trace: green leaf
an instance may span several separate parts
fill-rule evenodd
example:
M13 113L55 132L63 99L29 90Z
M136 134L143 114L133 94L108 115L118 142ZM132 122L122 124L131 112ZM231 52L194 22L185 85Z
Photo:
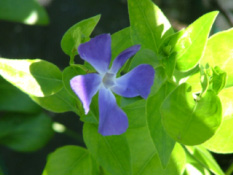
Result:
M199 99L193 99L191 88L188 84L184 83L179 86L166 98L161 107L162 121L165 129L170 136L177 141L186 145L194 145L202 143L214 135L214 134L219 127L221 123L222 119L222 109L220 100L213 91L209 90Z
M210 152L206 150L206 149L201 146L196 146L194 147L190 147L188 148L189 152L196 161L201 165L212 172L217 175L224 175L224 173L221 169L218 164L210 153Z
M42 109L32 101L29 96L25 94L15 87L6 81L1 77L0 78L0 111L22 112L25 113L36 113L40 111Z
M57 113L61 113L65 112L72 111L78 114L79 114L79 110L78 106L80 102L77 98L72 97L67 91L64 87L63 89L58 92L55 94L50 96L42 97L31 96L31 99L37 103L39 105L47 110Z
M225 87L226 83L227 76L226 72L222 71L217 65L216 67L214 67L213 71L212 84L212 88L215 92L217 94Z
M12 84L27 94L33 95L35 96L42 97L54 94L59 91L62 87L63 85L61 80L62 76L61 72L58 67L51 63L38 59L33 60L25 59L10 59L0 58L0 75Z
M233 153L233 132L232 128L233 122L233 92L233 87L229 87L231 88L226 88L221 91L218 95L221 101L223 110L223 119L222 123L220 127L212 138L211 138L202 145L206 147L206 148L214 152L219 153Z
M81 20L83 21L77 23L68 29L64 35L61 41L61 47L63 51L63 52L72 57L73 57L78 54L77 51L78 45L89 40L89 37L92 32L99 21L100 17L100 15L98 15L84 20Z
M93 162L91 157L89 153L86 149L76 146L66 146L59 148L55 151L49 155L43 174L44 175L78 175L76 174L85 175L96 175L100 173L95 169L95 166L93 166Z
M120 175L118 174L130 175L131 173L130 160L130 154L128 145L126 139L124 135L113 136L109 136L105 137L99 134L98 131L97 125L90 124L85 122L83 131L84 139L88 149L100 165L110 173L113 175Z
M177 52L176 61L176 68L180 71L187 71L195 67L197 63L198 63L204 52L210 30L213 23L218 13L219 12L211 12L204 15L198 19L182 32L182 34L177 41L173 49L172 50L173 52Z
M49 141L53 134L52 126L52 122L50 117L43 113L38 114L34 115L30 114L31 115L25 114L19 114L9 113L2 116L1 115L0 122L0 144L2 144L11 148L17 151L21 151L25 152L38 150L38 149L42 147Z
M163 39L169 35L174 33L169 22L160 9L150 0L128 0L128 7L130 22L131 30L131 34L132 40L134 44L141 44L142 48L144 48L152 50L156 53L158 53L159 46Z
M178 144L174 149L170 160L165 170L161 165L159 158L149 132L146 119L145 108L145 100L139 100L124 107L123 109L126 113L129 119L129 127L126 133L127 140L130 148L132 174L138 174L143 175L154 174L165 175L169 174L176 175L180 175L183 170L185 162L185 155L183 150Z
M155 73L154 82L151 88L150 96L155 94L160 88L167 80L167 77L165 69L161 66L160 66L156 68L155 69Z
M39 5L39 3L35 0L16 0L18 1L12 0L1 0L0 3L0 19L5 20L16 22L20 22L25 24L32 25L36 24L41 25L47 25L49 22L49 18L47 13L43 7Z
M123 51L128 48L132 46L133 45L131 39L130 31L130 27L126 27L128 28L125 28L117 32L112 35L111 36L112 42L111 46L112 54L112 61Z
M148 124L151 136L155 146L163 167L166 167L169 161L171 153L175 145L175 141L167 134L163 127L161 120L160 108L163 101L168 94L175 88L174 84L168 83L168 82L161 86L161 87L157 93L149 98L148 98L146 106L147 106L146 111Z
M159 56L155 54L152 50L146 49L142 49L138 51L138 52L133 58L131 62L130 67L129 69L131 70L141 64L148 64L154 67L155 68L159 67L160 66L161 66L160 60Z
M207 45L205 52L201 61L201 63L204 67L207 63L210 67L213 67L218 66L219 68L227 73L227 78L226 87L228 87L233 86L233 71L232 67L233 63L233 57L232 50L233 48L231 40L233 39L233 29L225 31L221 32L220 32L214 35L208 40Z

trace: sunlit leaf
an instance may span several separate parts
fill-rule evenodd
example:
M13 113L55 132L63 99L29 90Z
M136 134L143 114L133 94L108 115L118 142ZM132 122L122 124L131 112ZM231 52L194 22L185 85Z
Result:
M202 143L214 135L214 134L219 127L221 123L222 119L222 109L220 100L213 91L209 90L199 99L194 99L191 91L191 87L185 83L179 86L166 98L161 107L162 121L166 131L172 138L181 143L188 145L194 145Z
M162 39L174 33L169 22L160 9L150 0L128 0L128 7L130 22L131 30L131 34L132 40L134 44L141 44L142 48L144 48L152 50L157 53L158 53L158 49Z
M0 58L0 75L12 84L20 89L27 94L28 94L40 97L51 95L59 91L63 87L62 80L62 76L61 72L58 67L53 64L43 60L37 59L33 60L25 59L10 59Z

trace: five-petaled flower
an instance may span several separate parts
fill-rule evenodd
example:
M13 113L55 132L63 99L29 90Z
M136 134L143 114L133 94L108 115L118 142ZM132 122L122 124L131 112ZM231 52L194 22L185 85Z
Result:
M82 59L88 62L95 68L98 73L91 73L84 75L80 75L76 76L70 80L70 84L72 89L80 99L83 105L86 115L90 109L90 104L93 96L99 91L98 101L99 105L99 127L98 131L104 136L111 135L119 135L123 133L127 130L128 126L128 119L124 111L117 105L115 97L112 92L124 97L131 97L140 96L144 98L147 98L150 92L151 87L153 83L155 71L151 65L143 64L138 66L129 72L124 75L120 77L116 77L116 75L119 70L129 58L136 54L140 47L138 44L129 48L120 53L113 62L111 67L109 70L109 66L111 59L111 36L108 34L103 34L97 36L86 43L82 44L78 47L78 51Z

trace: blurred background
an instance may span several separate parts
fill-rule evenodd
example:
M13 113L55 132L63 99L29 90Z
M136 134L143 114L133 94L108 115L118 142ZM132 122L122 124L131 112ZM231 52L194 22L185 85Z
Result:
M102 33L113 33L130 25L129 22L127 8L127 0L55 0L38 0L39 4L46 9L50 22L46 25L42 23L39 25L31 25L23 24L18 21L0 20L0 57L9 58L41 58L56 64L62 70L69 65L69 57L62 52L60 45L61 38L68 28L82 20L100 14L102 15L99 23L93 33L92 36ZM61 123L73 131L66 135L57 133L54 136L45 147L37 151L28 153L23 153L17 152L0 145L0 165L5 173L5 175L40 175L45 165L47 156L51 152L57 148L64 145L78 145L85 146L79 136L82 137L82 123L76 115L72 113L57 114L49 113L53 120ZM213 28L212 33L228 29L233 26L233 0L154 0L171 22L175 29L179 30L185 27L189 24L208 11L217 10L221 12L216 21ZM225 171L233 161L233 156L229 155L215 155L216 159ZM0 0L0 17L4 10ZM72 134L72 132L77 133L78 137ZM29 2L33 0L25 0Z

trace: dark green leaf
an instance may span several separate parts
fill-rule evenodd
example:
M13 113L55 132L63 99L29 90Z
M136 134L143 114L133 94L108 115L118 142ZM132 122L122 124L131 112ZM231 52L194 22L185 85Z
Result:
M222 109L220 100L213 91L209 90L199 99L194 99L191 91L191 87L187 84L184 83L179 86L166 98L161 107L161 111L163 124L165 129L170 136L177 141L184 144L189 145L194 145L202 143L212 137L219 127L221 123L222 119Z
M50 117L43 113L42 113L35 115L29 114L31 115L25 114L15 114L9 113L2 116L0 118L0 144L6 145L7 146L17 151L22 151L24 152L29 151L33 151L37 150L45 145L50 139L53 134L52 126L52 122L50 118Z
M36 0L16 0L18 1L12 0L1 0L0 3L0 19L5 20L17 22L19 22L30 25L38 24L39 25L46 25L49 23L49 19L48 15L43 7L42 8Z
M51 63L38 59L33 60L25 59L8 59L0 58L0 75L12 84L20 89L27 94L42 97L54 94L60 90L63 86L61 79L62 79L62 75L61 72L58 67Z
M29 96L25 94L15 87L6 81L1 77L0 78L0 111L9 111L16 112L31 113L35 113L39 112L41 108L32 101Z

